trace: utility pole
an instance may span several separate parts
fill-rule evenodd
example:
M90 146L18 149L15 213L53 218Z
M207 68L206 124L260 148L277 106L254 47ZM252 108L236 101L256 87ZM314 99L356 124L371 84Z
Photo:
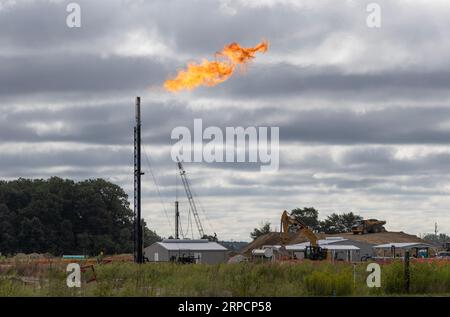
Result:
M179 239L179 202L177 201L175 201L175 239Z
M409 293L410 289L410 251L408 250L406 250L404 254L404 289L405 293Z
M134 129L134 217L135 215L134 224L134 237L135 255L134 257L135 263L143 263L143 239L141 217L141 175L144 175L141 171L141 120L140 101L140 97L136 97L135 109L136 121L136 125Z

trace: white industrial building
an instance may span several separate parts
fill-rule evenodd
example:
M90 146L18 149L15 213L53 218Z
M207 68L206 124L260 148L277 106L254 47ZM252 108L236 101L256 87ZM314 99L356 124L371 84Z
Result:
M352 262L353 261L360 261L365 258L373 256L373 244L363 242L359 241L351 240L340 237L332 236L334 237L328 237L317 241L318 245L322 248L328 250L332 260L339 260ZM301 260L304 256L305 247L310 246L310 242L305 242L303 243L295 244L286 246L286 250L292 253L293 257Z
M411 257L424 258L432 256L435 251L436 247L422 240L415 236L406 234L402 232L383 232L363 235L357 235L350 233L344 233L341 235L329 235L322 239L317 240L317 244L323 249L328 250L328 259L331 260L355 262L364 261L369 259L398 258L404 257L405 251L409 249ZM281 245L264 245L258 249L252 251L252 258L269 258L270 253L265 249L271 249L274 257L286 257L285 251L289 252L289 257L295 259L303 259L306 247L310 246L310 241L296 244L286 245L283 249Z
M374 246L375 253L377 258L391 258L404 257L406 251L410 251L410 256L419 258L420 257L429 257L431 245L426 243L410 242L402 243L398 243L392 242L394 243L388 243Z
M196 263L204 263L209 264L222 263L226 262L228 250L223 246L215 242L211 242L205 239L196 240L178 239L168 239L161 242L157 242L149 246L144 249L144 256L148 262L167 262L169 261L178 262L184 259L191 259Z

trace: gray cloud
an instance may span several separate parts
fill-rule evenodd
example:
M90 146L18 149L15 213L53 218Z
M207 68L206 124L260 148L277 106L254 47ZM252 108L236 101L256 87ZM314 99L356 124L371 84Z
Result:
M188 108L186 103L180 103L172 100L167 102L145 102L142 113L144 125L143 130L144 141L149 143L170 144L176 141L170 139L172 129L178 126L185 126L193 130L193 120L199 118L203 120L203 128L210 126L217 126L221 128L240 126L280 126L280 134L281 142L308 142L320 144L446 144L450 142L449 129L450 108L443 107L393 106L361 112L347 109L331 110L324 108L305 110L300 106L286 109L274 106L252 109L236 109L225 114L222 109L205 110ZM127 102L105 103L94 105L83 105L53 109L29 108L19 111L7 110L0 119L0 140L6 141L29 142L67 141L106 144L129 144L133 125L133 99ZM39 126L50 127L43 132L39 130Z
M192 127L194 118L202 118L205 126L280 126L281 147L279 172L271 175L259 174L259 164L186 164L189 175L211 222L207 227L225 238L247 239L249 231L262 220L278 223L280 210L304 206L316 206L324 216L332 212L352 210L365 216L387 219L389 229L422 233L430 229L436 220L444 228L449 228L448 206L450 153L450 112L448 87L450 83L450 42L446 34L450 12L445 1L419 1L412 7L405 1L379 1L383 9L383 27L377 30L366 28L365 2L349 2L339 6L333 1L298 1L296 5L259 3L243 1L107 1L79 1L82 8L82 28L70 29L65 26L67 1L42 1L26 0L0 10L0 168L2 178L60 176L78 179L100 177L116 182L132 194L132 165L133 97L143 96L143 140L159 187L154 184L145 158L144 196L145 214L151 227L166 236L172 232L163 210L170 211L176 192L175 167L170 158L170 131L177 126ZM244 74L237 74L221 85L173 95L160 91L161 84L189 61L210 58L226 44L236 41L251 47L264 38L271 42L268 54L258 56ZM414 220L407 224L401 221L406 215Z
M35 93L69 91L73 92L86 91L98 91L102 92L113 91L124 91L132 89L144 90L152 84L157 84L159 79L164 77L164 67L159 63L150 59L138 58L123 58L115 56L105 57L85 54L77 55L48 54L48 55L36 57L31 60L26 56L0 58L0 94L4 95L13 94L31 94ZM127 72L130 75L124 76Z
M379 100L424 98L424 94L432 94L436 93L448 97L448 89L450 82L450 71L443 71L423 72L412 70L400 70L370 73L347 73L334 67L301 67L282 63L274 65L258 66L251 69L248 75L240 76L231 81L225 83L213 91L205 89L199 90L199 94L210 96L216 94L225 97L231 94L243 98L278 98L298 96L306 96L310 97L320 95L327 98L340 98L362 100Z

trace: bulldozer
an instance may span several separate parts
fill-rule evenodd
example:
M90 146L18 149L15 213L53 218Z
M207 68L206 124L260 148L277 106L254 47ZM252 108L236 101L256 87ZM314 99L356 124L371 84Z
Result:
M305 258L312 260L325 260L327 256L327 250L321 248L318 244L318 238L314 232L305 224L296 218L288 214L286 210L282 213L281 222L281 236L282 248L286 245L288 241L290 229L294 228L295 232L301 233L310 241L310 246L305 247Z
M375 219L366 219L364 220L360 220L355 223L352 227L352 230L353 234L362 234L373 233L386 232L386 230L384 227L387 221L383 221Z

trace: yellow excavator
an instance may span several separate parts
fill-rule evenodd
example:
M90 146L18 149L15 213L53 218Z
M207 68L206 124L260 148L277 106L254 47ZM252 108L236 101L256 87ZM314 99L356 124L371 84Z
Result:
M294 228L295 232L301 233L307 238L311 245L305 248L305 258L312 260L325 260L327 256L327 250L322 249L318 244L318 238L314 232L305 224L292 215L289 215L285 209L281 217L281 239L283 248L287 244L289 237L290 228Z

